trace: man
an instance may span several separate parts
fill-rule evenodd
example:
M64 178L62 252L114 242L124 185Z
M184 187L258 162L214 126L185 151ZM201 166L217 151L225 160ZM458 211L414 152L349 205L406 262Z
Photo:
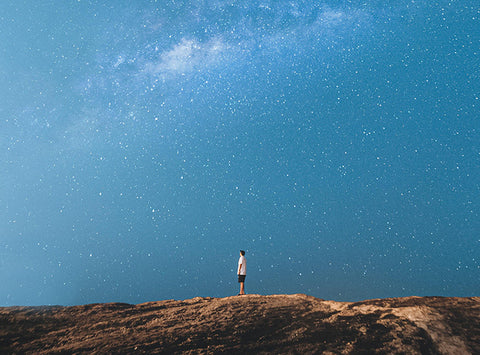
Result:
M237 273L238 277L238 281L240 284L240 293L237 295L245 295L244 282L245 282L246 274L246 264L245 251L241 250L240 251L240 257L238 263L238 271Z

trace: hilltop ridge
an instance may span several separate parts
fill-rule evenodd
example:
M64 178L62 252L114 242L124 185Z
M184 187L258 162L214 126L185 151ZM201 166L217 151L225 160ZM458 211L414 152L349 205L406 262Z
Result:
M359 302L338 302L324 300L302 294L288 295L250 295L221 298L199 297L183 301L169 300L132 305L121 303L92 304L77 306L8 307L0 308L0 353L30 353L43 354L63 352L72 353L146 353L154 354L241 353L253 352L260 353L391 354L399 353L418 354L480 354L480 298L415 297L376 299Z

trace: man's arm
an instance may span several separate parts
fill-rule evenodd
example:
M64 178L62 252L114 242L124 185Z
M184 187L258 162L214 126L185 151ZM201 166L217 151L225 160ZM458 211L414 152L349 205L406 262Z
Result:
M242 264L239 264L239 266L238 270L237 275L240 275L240 271L241 271Z

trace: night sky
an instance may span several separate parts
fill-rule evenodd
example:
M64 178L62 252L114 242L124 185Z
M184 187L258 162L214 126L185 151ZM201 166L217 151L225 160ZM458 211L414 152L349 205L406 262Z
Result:
M246 292L263 294L300 293L341 301L417 295L480 296L480 8L475 1L306 1L207 1L195 0L135 1L1 1L0 10L0 305L82 304L97 302L140 302L201 296L222 297L238 294L236 275L239 249L245 249L248 263Z

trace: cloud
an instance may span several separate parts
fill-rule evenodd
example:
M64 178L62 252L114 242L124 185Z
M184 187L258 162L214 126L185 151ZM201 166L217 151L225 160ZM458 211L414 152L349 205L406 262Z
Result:
M161 53L159 60L147 63L145 70L149 73L158 75L165 74L181 75L195 71L199 71L214 65L220 63L223 56L228 49L228 45L219 38L213 38L206 42L201 42L195 39L190 39L184 38L172 48Z
M338 24L343 20L345 19L345 13L341 11L330 9L324 11L320 17L320 22L325 23L329 25L334 25Z
M180 77L217 69L232 69L243 68L245 63L255 64L258 60L264 61L271 58L272 63L280 61L284 58L290 58L289 54L291 50L297 54L305 54L330 49L329 42L350 38L348 34L354 34L358 28L368 26L369 14L361 9L340 9L335 7L314 5L302 7L293 2L285 5L267 2L259 5L253 10L248 6L238 6L226 12L222 4L196 8L194 17L181 24L187 29L184 36L171 46L159 50L157 38L152 38L146 49L143 59L137 62L141 73L151 78L166 80L176 80ZM163 29L158 35L162 36L169 32ZM202 33L206 39L199 39L197 33ZM175 26L169 30L175 33ZM117 63L123 59L119 55Z

